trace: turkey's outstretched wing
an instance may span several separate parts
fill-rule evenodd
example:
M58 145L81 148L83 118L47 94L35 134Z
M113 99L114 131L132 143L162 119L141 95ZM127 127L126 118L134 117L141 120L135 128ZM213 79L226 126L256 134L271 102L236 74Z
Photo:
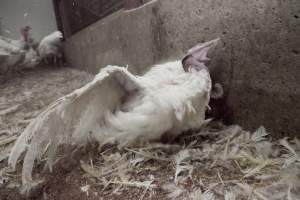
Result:
M51 165L54 156L59 145L64 144L81 144L85 143L90 133L99 130L106 113L115 109L121 104L122 98L132 91L140 89L137 79L124 68L115 66L108 66L100 71L92 81L83 87L59 99L53 103L45 110L32 122L28 126L18 139L9 157L9 163L14 169L21 154L25 151L25 156L23 164L22 177L23 184L28 184L32 183L32 179L31 174L35 160L45 154L48 156L47 164Z

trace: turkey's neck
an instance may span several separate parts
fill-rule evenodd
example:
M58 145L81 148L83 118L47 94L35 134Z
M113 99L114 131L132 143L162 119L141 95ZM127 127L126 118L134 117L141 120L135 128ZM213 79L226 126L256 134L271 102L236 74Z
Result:
M21 29L21 40L25 42L28 42L28 38L29 40L28 35L28 31L27 31L23 29L22 31Z
M20 46L21 44L20 48L24 50L25 49L27 48L28 36L27 34L23 34L22 32L20 39L20 44L21 42Z
M200 61L195 58L191 55L189 57L185 58L182 62L184 70L187 72L191 71L193 69L197 71L204 70L202 69L209 71L207 67L205 66L205 62L208 62L206 61L201 61L200 59Z

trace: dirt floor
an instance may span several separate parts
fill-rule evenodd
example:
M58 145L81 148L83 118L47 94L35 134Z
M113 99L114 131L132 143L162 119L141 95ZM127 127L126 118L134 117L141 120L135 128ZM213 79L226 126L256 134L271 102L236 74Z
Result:
M184 199L201 200L224 199L228 200L241 199L300 199L300 141L296 138L286 138L279 140L274 140L262 126L252 134L236 125L226 126L219 122L213 122L201 130L185 133L172 144L153 143L119 149L115 146L109 145L100 148L92 143L67 155L61 153L69 151L71 147L64 147L60 150L61 158L50 173L48 169L43 169L42 161L34 171L34 180L44 180L25 194L21 182L21 162L14 173L7 165L7 158L14 142L28 124L51 102L83 85L92 79L91 75L67 68L41 67L33 70L24 72L22 76L13 78L0 86L0 200L26 199L61 200L72 199L77 200L92 199Z

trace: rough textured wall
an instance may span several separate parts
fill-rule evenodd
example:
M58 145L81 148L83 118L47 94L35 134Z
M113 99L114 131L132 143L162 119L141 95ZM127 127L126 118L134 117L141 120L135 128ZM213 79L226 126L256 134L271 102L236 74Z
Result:
M234 123L238 123L252 130L263 124L269 130L280 135L297 135L300 130L300 122L299 118L300 110L300 14L300 0L258 0L254 1L240 0L161 0L130 12L121 11L103 20L99 21L68 39L65 46L67 58L73 66L95 73L102 67L108 64L129 65L131 70L137 73L142 73L148 65L178 58L189 48L199 42L221 37L222 41L213 56L213 61L210 65L213 69L212 77L215 81L224 83L226 90L226 101L229 109L232 113L227 117L232 119Z
M157 26L152 24L156 19L152 12L152 7L148 7L144 9L140 9L135 12L126 13L120 11L90 26L69 38L66 42L66 53L68 61L74 66L87 70L93 73L97 73L101 67L103 67L109 64L114 65L129 65L134 66L133 70L136 72L140 72L139 67L141 68L147 65L151 65L157 60L154 55L157 51L152 47L156 42L153 37L152 29Z

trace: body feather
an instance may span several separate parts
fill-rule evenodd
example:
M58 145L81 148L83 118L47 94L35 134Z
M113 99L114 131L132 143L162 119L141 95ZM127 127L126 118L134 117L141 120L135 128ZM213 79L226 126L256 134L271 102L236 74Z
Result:
M62 33L59 31L54 31L54 32L44 37L40 42L37 49L39 55L41 59L46 61L47 59L52 58L54 59L54 64L57 60L62 58L62 44L61 40L63 37Z

